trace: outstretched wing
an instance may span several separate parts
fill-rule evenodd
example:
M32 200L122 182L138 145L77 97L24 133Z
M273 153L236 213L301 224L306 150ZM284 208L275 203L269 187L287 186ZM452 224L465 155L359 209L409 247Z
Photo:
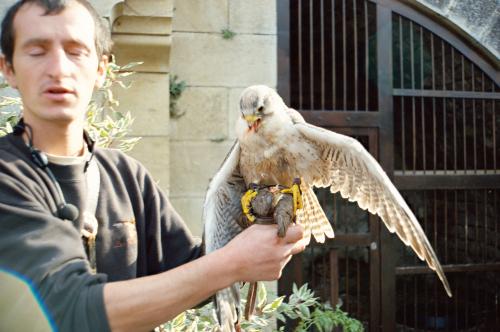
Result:
M239 145L236 141L219 170L215 175L210 183L205 199L203 212L205 249L208 254L224 246L243 229L237 224L242 212L240 200L246 189L244 181L239 172L239 162L240 150ZM234 323L238 321L239 315L239 305L240 301L238 284L231 287L217 292L215 299L216 308L220 324L224 331L232 331L234 328Z
M314 145L321 153L321 160L317 161L324 164L322 173L313 175L313 185L317 187L329 187L332 193L340 192L341 196L351 201L357 202L360 207L380 216L389 230L396 233L405 244L411 246L421 260L425 260L431 269L435 270L445 287L447 293L451 298L451 290L438 259L418 221L400 194L379 164L358 141L350 137L343 135L299 121L294 121L299 132ZM289 110L289 114L294 113L293 109Z

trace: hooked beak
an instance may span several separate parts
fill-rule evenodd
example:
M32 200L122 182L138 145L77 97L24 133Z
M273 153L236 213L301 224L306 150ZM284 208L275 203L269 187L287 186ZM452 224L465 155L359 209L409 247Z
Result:
M249 115L246 115L244 118L248 125L249 130L252 130L257 131L257 130L260 125L261 121L261 117L257 115L253 114Z

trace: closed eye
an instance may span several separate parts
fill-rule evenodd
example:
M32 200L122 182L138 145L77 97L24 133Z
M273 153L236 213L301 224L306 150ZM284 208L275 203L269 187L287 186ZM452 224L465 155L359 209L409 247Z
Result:
M84 56L88 55L88 51L85 48L81 47L72 47L67 50L67 53L73 56Z
M45 49L43 47L37 46L36 47L32 47L28 49L27 53L31 56L40 56L44 54L45 54Z
M82 57L88 56L91 52L89 47L83 42L79 40L75 39L76 40L70 40L65 42L64 44L64 48L67 54L77 57L84 56Z

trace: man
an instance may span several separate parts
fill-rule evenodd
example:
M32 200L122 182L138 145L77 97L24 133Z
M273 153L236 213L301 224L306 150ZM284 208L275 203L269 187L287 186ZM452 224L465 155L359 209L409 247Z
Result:
M12 134L0 139L0 269L11 272L28 281L53 327L63 331L147 331L208 298L216 291L239 281L273 280L279 277L282 269L292 255L303 250L302 230L299 226L291 228L283 239L277 237L275 226L255 225L244 231L225 247L205 257L180 218L146 171L138 162L117 151L95 148L84 132L84 115L93 90L103 83L109 50L109 35L94 9L84 0L55 1L25 0L17 3L9 10L2 25L2 57L0 64L7 82L19 91L23 105L23 120ZM94 275L87 259L88 254L96 256L91 262L98 271ZM98 195L97 202L92 202L93 194Z

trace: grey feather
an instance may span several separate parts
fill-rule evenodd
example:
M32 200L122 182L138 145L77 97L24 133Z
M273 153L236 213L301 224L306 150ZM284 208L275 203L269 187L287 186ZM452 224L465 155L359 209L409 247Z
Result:
M239 173L239 144L236 142L211 182L205 199L203 215L204 225L204 236L206 252L209 253L221 248L224 246L242 230L238 223L242 213L240 199L246 189L243 179ZM239 285L236 284L231 287L217 292L215 296L215 304L220 325L224 332L234 330L234 325L239 319L240 307Z

